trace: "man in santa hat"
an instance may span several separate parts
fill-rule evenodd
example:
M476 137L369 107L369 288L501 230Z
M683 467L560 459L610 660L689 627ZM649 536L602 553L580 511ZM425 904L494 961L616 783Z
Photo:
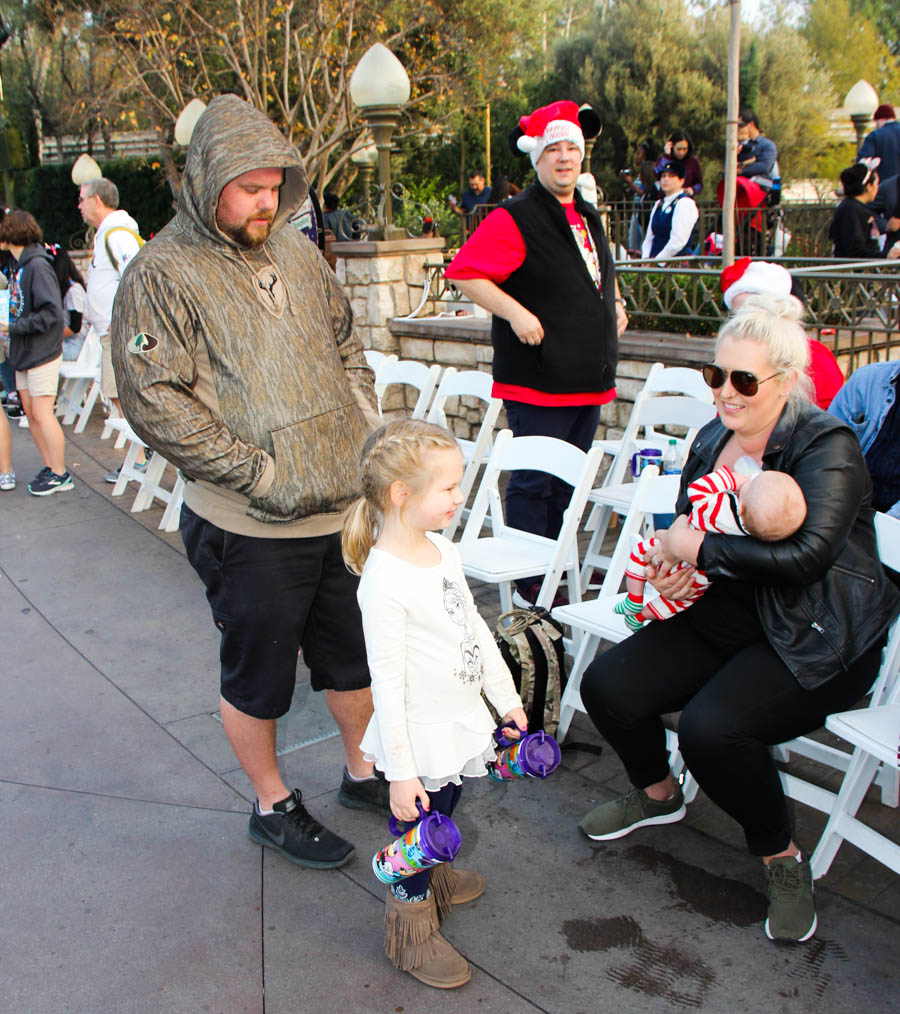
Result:
M561 100L521 118L510 139L516 150L529 154L538 180L488 215L447 268L445 275L463 293L492 314L494 396L503 399L509 427L515 436L541 435L557 437L587 451L595 437L602 405L614 399L619 338L628 322L606 236L597 209L586 202L576 188L585 152L585 138L599 134L600 120L592 109ZM513 527L551 538L557 537L572 488L540 471L516 471L510 480L506 496L506 522ZM536 601L541 579L531 578L518 583L515 601L521 606Z

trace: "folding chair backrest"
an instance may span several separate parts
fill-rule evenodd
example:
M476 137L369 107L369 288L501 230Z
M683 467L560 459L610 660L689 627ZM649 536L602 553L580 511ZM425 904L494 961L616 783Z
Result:
M389 356L377 350L365 349L364 353L367 363L371 369L375 370L379 364L387 358L391 358L395 360L399 357L395 355Z
M872 690L871 706L876 706L888 702L888 699L900 686L900 616L891 626L882 659L882 664ZM879 557L883 565L895 571L900 571L900 520L876 511L875 518L875 528L878 545Z
M599 593L599 597L609 597L618 595L632 549L634 537L640 535L646 519L651 514L672 514L680 486L680 475L660 475L657 466L649 466L642 471L637 483L632 504L621 526L613 554Z
M412 418L423 420L442 369L437 363L430 366L411 360L398 360L394 357L388 357L376 366L376 392L380 384L383 393L386 388L394 384L411 386L420 392L412 412ZM381 407L381 398L379 398L379 410Z
M498 435L462 536L462 541L477 540L489 508L495 536L508 528L504 522L499 495L499 477L502 472L526 469L547 472L574 487L569 506L577 505L583 494L582 511L591 487L584 488L585 482L592 483L603 452L597 447L586 453L573 445L554 437L530 436L514 438L510 430L502 430Z
M689 432L679 442L683 454L688 449L698 429L717 416L714 404L684 395L671 395L654 396L645 388L638 394L622 439L622 446L613 463L605 481L605 485L616 485L624 482L631 457L642 430L656 437L661 447L668 442L669 436L655 433L653 427L670 425L684 427Z
M466 502L473 487L481 465L487 462L493 442L493 433L502 408L502 400L492 397L493 380L490 374L480 371L459 371L451 366L444 370L427 417L428 422L447 427L446 404L450 397L463 397L476 398L485 403L484 413L474 440L458 439L467 465L459 487ZM464 509L460 509L444 533L448 538L452 539L464 516Z
M675 394L682 394L712 404L714 400L711 390L703 379L702 373L698 370L682 367L666 367L660 363L655 363L646 380L644 389L649 393L660 394L664 393Z

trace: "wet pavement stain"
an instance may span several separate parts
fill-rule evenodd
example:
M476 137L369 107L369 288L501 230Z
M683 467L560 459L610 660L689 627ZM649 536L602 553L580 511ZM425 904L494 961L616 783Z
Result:
M704 961L676 943L658 945L645 940L634 952L632 960L626 965L610 969L607 973L607 977L621 986L651 996L662 998L679 1007L699 1008L703 1006L709 989L716 981L715 972Z
M636 845L625 850L624 857L651 871L661 870L669 874L672 882L672 892L685 907L715 921L738 926L755 926L765 919L767 904L765 895L742 882L713 874L698 866L686 863L650 846Z
M608 969L605 976L619 986L650 996L660 997L679 1007L701 1008L709 990L716 980L715 972L701 959L677 943L658 944L647 939L640 925L630 915L607 918L566 920L560 928L571 950L582 952L603 952L625 948L630 952L624 962Z
M637 922L631 917L624 915L606 919L574 919L565 921L562 925L562 931L571 950L580 952L605 951L613 948L638 946L644 942L643 932Z
M825 969L826 962L833 965L834 961L844 962L848 961L846 953L840 945L826 939L816 938L806 943L786 946L802 948L794 966L789 972L790 976L808 980L812 983L816 996L822 999L833 979L833 975Z

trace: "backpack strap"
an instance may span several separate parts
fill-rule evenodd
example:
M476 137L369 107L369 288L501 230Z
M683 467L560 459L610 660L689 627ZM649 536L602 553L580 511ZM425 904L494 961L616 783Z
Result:
M104 243L107 255L112 266L118 275L121 275L121 270L114 256L110 243L110 237L112 233L119 231L123 231L130 235L137 241L139 248L145 244L145 241L138 232L124 225L120 225L111 227L104 235Z

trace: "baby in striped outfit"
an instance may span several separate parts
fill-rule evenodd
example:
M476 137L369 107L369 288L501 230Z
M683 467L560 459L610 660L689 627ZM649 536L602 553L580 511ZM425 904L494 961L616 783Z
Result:
M779 471L759 471L749 476L728 467L721 467L691 483L687 490L691 505L688 524L696 530L731 535L749 535L763 541L776 541L789 537L799 529L806 517L806 503L801 489L791 476ZM665 619L686 609L706 591L710 581L701 570L695 570L692 589L684 599L672 600L659 596L644 602L647 569L659 551L659 540L655 537L637 540L625 571L627 597L615 606L614 612L625 616L625 624L632 630L638 630L646 620ZM674 570L683 569L690 565L681 561Z

